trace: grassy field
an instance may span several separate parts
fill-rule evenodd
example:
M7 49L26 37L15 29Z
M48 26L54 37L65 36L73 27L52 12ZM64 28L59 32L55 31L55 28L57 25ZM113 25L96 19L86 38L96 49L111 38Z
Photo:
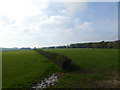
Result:
M116 49L45 49L46 51L55 52L61 54L63 54L73 60L72 61L72 62L76 67L73 71L69 72L65 72L60 80L54 87L65 88L87 88L104 87L116 87L115 80L118 80L117 74L118 70L118 50Z
M2 84L3 88L17 88L26 87L30 87L30 86L32 83L38 81L36 80L40 80L47 76L49 74L60 70L60 68L51 62L41 55L36 52L32 50L29 50L25 51L6 51L2 53L2 67L3 65L2 70L3 70L2 73L2 80L3 80Z
M3 79L3 88L9 88L13 87L17 88L24 87L30 87L31 83L35 82L38 80L40 80L47 76L49 74L55 72L59 72L61 75L59 82L57 82L53 88L86 88L105 87L116 87L115 80L118 80L117 74L118 70L118 50L116 49L44 49L45 51L56 52L54 53L62 54L68 57L72 60L72 64L75 66L69 71L61 71L59 67L51 62L43 56L32 50L24 51L9 51L3 52L3 58L2 63L3 67L2 71Z

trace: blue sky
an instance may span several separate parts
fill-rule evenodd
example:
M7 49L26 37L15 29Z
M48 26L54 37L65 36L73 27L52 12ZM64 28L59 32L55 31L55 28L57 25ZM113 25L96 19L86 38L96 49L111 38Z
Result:
M66 45L72 43L86 42L107 41L117 40L118 38L118 3L116 2L83 2L85 3L79 2L46 2L42 3L37 0L19 0L19 2L15 0L12 0L7 3L6 4L6 0L0 2L0 31L1 29L0 38L0 47L38 47L49 46L62 45Z

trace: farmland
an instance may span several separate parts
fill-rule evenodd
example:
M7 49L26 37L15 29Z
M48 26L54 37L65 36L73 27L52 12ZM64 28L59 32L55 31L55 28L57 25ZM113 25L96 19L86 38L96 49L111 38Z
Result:
M45 76L56 71L60 70L59 67L58 67L54 64L41 55L36 52L32 50L29 50L25 51L7 51L3 52L2 59L2 67L3 65L2 69L3 69L2 73L3 83L2 81L3 87L4 88L15 88L30 87L31 84L36 81L39 80L43 79Z
M66 56L72 60L72 64L75 66L69 71L62 71L57 65L53 63L49 60L43 56L32 50L20 51L9 51L3 52L3 58L2 62L3 66L3 88L16 87L14 88L26 87L30 87L31 83L36 81L39 80L43 79L43 78L51 73L58 72L62 73L61 78L60 76L59 82L57 82L53 88L87 88L106 87L116 87L113 82L117 79L118 80L117 76L118 66L118 50L116 49L78 49L80 48L74 49L69 49L44 49L43 50L56 53L65 55Z
M72 63L76 66L75 70L70 72L64 73L63 77L61 79L56 85L55 87L64 88L71 88L75 87L80 88L90 88L99 87L116 87L116 85L114 85L114 81L119 78L117 77L118 67L118 50L116 49L48 49L45 51L57 52L55 53L63 54L71 59L72 59Z

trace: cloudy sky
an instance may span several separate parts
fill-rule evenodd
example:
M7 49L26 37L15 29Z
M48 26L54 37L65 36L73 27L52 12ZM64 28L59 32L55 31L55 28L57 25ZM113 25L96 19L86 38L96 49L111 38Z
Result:
M66 45L72 43L85 42L106 41L117 40L118 38L118 3L116 2L64 2L41 2L38 0L0 0L0 47L38 47L49 46L62 45Z

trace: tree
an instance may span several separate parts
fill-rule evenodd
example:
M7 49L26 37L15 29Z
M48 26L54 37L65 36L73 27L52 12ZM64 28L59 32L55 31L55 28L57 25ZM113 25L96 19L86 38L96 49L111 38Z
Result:
M113 48L113 46L112 42L108 42L110 43L107 43L107 48Z

